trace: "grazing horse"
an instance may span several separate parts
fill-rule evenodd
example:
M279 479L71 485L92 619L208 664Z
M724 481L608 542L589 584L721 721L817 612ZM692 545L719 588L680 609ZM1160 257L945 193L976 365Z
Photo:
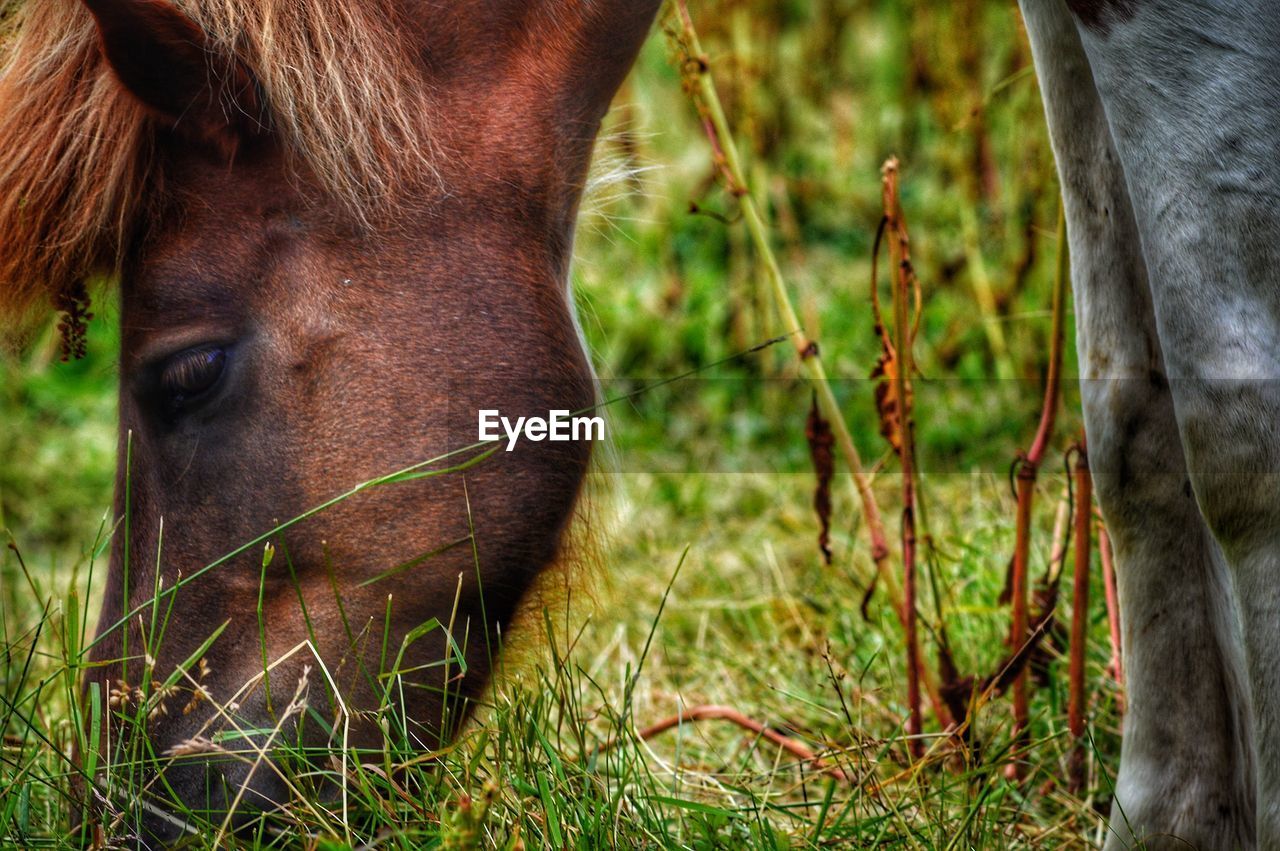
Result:
M1112 815L1109 847L1233 849L1280 848L1280 382L1280 3L1275 0L1020 0L1040 80L1063 192L1070 240L1087 438L1100 504L1116 548L1129 698Z
M220 758L216 734L236 728L258 748L273 739L261 731L294 724L287 711L301 680L348 711L344 745L377 747L396 726L411 746L436 747L453 733L491 673L498 641L537 575L559 558L591 451L585 441L523 443L466 465L448 454L477 440L477 411L492 409L512 418L590 407L594 384L566 292L576 216L597 131L656 14L658 0L491 0L481 3L368 0L31 0L11 8L0 93L0 314L17 324L59 307L72 349L82 334L89 278L118 275L120 291L119 461L111 564L85 688L113 718L145 705L149 741L164 777L145 784L139 840L167 843L191 828L174 812L266 808L288 797L279 772L252 760ZM363 482L432 458L412 476L358 492L293 526L195 577L218 557ZM99 767L120 756L104 744L122 732L107 724ZM393 662L400 681L390 690L384 676Z

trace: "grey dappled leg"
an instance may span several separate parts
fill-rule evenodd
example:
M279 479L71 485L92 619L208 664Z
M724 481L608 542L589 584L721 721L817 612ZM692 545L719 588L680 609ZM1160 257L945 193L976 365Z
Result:
M1253 703L1257 752L1257 839L1262 848L1280 848L1280 475L1280 226L1280 0L1209 4L1179 0L1144 0L1081 31L1127 178L1148 267L1162 350L1168 367L1182 442L1201 510L1225 554L1234 582Z
M1044 98L1068 217L1086 426L1097 494L1116 549L1129 703L1108 847L1130 847L1140 839L1145 847L1228 849L1253 846L1252 758L1248 699L1243 683L1227 572L1220 551L1201 517L1189 485L1137 231L1121 168L1076 27L1062 0L1022 0Z

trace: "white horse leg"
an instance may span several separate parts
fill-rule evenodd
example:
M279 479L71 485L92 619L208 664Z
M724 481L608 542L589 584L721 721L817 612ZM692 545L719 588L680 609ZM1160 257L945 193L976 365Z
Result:
M1131 0L1109 3L1082 3L1081 36L1124 170L1149 272L1161 347L1168 368L1182 443L1200 508L1230 564L1252 696L1257 762L1257 838L1260 848L1280 848L1280 474L1280 261L1280 0Z
M1089 455L1099 499L1116 549L1129 703L1108 846L1125 847L1142 838L1145 847L1247 848L1253 845L1253 780L1249 709L1225 564L1190 492L1135 222L1122 171L1075 23L1061 0L1022 0L1054 147L1068 219Z

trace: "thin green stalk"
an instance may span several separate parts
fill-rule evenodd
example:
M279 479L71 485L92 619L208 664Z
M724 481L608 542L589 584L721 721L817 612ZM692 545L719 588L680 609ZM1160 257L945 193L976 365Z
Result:
M849 468L862 505L873 558L880 580L884 583L892 605L902 615L902 589L888 563L889 550L882 517L867 474L845 419L832 391L816 342L805 333L793 304L787 284L771 244L765 220L748 186L740 156L713 79L684 0L674 2L680 22L680 48L685 54L685 71L695 85L697 102L705 116L708 133L730 192L738 198L747 228L758 257L764 266L776 308L795 346L801 368L813 387L822 414L830 422L837 446Z

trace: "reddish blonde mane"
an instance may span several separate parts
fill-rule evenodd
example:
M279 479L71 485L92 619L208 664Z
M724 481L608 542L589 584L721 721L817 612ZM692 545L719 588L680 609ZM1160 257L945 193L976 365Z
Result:
M154 119L120 87L101 54L93 20L78 0L0 0L0 329L18 329L65 305L91 275L113 274L157 187ZM265 95L274 127L289 154L351 213L360 218L434 175L426 121L431 114L410 48L387 0L177 0L177 5L209 34L216 53L241 61L255 75Z

